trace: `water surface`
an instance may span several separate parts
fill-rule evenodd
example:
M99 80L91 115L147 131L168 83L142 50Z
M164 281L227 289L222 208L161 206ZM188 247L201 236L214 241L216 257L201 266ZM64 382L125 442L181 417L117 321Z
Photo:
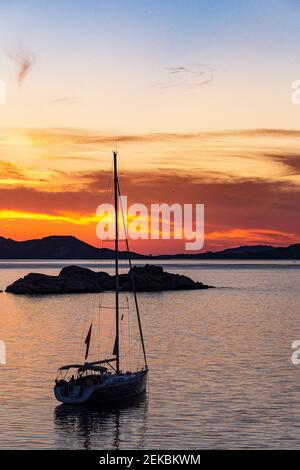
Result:
M85 294L28 298L4 293L0 294L0 339L5 341L7 348L7 364L0 367L0 448L4 449L89 449L166 448L173 449L222 448L300 448L300 368L291 363L291 342L300 338L300 297L299 284L300 264L289 262L208 262L190 262L173 260L160 262L170 270L218 287L203 291L144 293L139 295L150 368L149 392L146 398L133 406L116 410L98 411L60 406L55 400L52 390L57 368L65 363L82 360L82 342L92 311L98 308L99 296ZM0 289L4 289L9 283L31 271L54 274L71 262L44 261L0 262ZM107 260L105 270L112 271L112 262ZM79 264L96 267L97 263L89 261ZM113 302L112 294L108 294L106 302Z

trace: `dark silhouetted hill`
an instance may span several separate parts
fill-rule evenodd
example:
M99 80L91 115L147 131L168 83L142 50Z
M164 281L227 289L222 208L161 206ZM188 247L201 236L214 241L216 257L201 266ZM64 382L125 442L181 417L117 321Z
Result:
M97 248L86 243L72 236L50 236L46 238L23 241L17 241L0 237L0 259L94 259L114 259L114 250L106 248ZM271 259L276 260L296 260L300 259L300 243L291 245L287 247L275 247L264 245L242 246L223 250L218 252L188 253L170 255L166 254L155 256L148 256L132 252L130 256L134 259L145 259L150 258L155 260L166 259L224 259L239 260L243 259L248 260L266 260ZM126 251L121 251L119 254L120 259L124 259L128 256Z
M278 260L295 260L300 259L300 244L295 244L287 247L278 247L278 248L267 245L242 246L223 250L218 252L210 252L210 251L202 253L180 254L169 256L162 255L156 258L163 259L175 258L178 259L197 259L238 260Z
M103 248L96 248L72 236L50 236L44 238L18 242L11 239L6 239L0 236L0 259L94 259L114 259L114 250ZM131 253L132 258L144 258L146 256L134 253ZM127 258L127 252L122 251L119 253L120 259Z

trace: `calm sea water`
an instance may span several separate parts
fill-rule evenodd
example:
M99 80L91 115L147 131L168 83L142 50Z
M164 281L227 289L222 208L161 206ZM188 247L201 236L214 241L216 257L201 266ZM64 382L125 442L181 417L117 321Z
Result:
M299 284L300 264L288 262L219 262L191 263L170 261L165 263L169 271L181 273L218 287L204 291L145 293L139 295L150 368L149 392L146 398L134 406L98 412L78 407L65 407L56 403L52 390L57 368L65 363L77 361L87 313L98 303L97 296L72 295L29 298L0 293L0 337L7 345L7 364L0 366L0 449L114 449L151 448L186 449L209 448L300 448L300 366L294 366L291 361L291 342L300 338L300 295ZM0 262L0 290L17 278L33 271L56 274L65 262ZM109 261L104 269L110 271L113 267ZM89 267L95 263L80 263ZM113 298L108 294L108 302Z

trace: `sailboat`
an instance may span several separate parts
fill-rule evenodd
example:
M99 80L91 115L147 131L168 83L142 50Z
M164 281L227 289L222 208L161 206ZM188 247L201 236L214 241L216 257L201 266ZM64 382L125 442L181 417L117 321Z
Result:
M85 362L65 365L59 368L57 377L55 381L54 394L57 400L63 403L72 404L81 404L104 405L134 399L143 395L146 390L148 371L147 359L141 321L139 308L129 250L128 239L125 237L127 248L131 279L140 340L143 356L143 365L137 370L125 372L121 370L120 331L119 283L119 243L118 210L120 191L117 172L117 152L113 151L114 179L115 234L115 338L113 352L110 357L91 362L86 362L88 356L92 331L92 322L85 341L86 347Z

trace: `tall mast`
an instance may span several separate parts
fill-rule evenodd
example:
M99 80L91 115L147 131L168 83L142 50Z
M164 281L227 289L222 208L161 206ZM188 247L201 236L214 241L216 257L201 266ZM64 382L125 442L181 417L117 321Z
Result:
M115 285L115 289L116 321L116 335L115 344L116 364L116 370L118 374L120 371L120 367L119 334L119 273L118 266L119 250L118 243L119 239L118 226L118 189L117 166L117 151L113 151L114 169L114 194L115 216L115 278L116 280Z

